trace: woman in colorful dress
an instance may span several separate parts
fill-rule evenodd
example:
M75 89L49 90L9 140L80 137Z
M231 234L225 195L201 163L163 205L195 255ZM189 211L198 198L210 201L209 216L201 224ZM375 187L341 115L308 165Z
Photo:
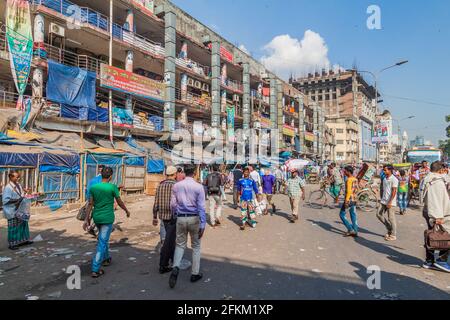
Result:
M33 242L29 240L30 237L28 221L29 217L29 206L27 205L28 199L26 199L26 192L20 184L20 173L16 171L9 172L9 182L3 190L2 198L4 215L8 222L8 237L9 249L13 250L17 250L20 246L32 244Z

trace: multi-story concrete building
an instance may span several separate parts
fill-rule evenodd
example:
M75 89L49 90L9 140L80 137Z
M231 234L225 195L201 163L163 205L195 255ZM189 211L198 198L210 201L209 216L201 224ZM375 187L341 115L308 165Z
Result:
M225 134L232 135L235 129L263 128L279 129L281 133L280 143L284 148L312 158L320 158L323 148L323 112L311 99L266 69L263 65L197 20L166 0L110 0L30 0L34 38L34 55L30 85L25 93L33 98L34 103L44 103L44 108L53 111L38 116L35 123L42 129L81 133L88 135L108 136L111 132L116 139L125 139L131 135L149 139L158 138L180 126L193 132L197 123L202 122L201 128L219 128ZM109 111L109 119L105 121L67 117L67 108L47 99L46 76L49 59L61 64L94 72L97 78L96 93L98 105ZM0 36L0 87L2 91L2 107L14 106L16 98L8 58L3 15L0 22L3 26ZM126 88L115 82L113 75L119 75L127 79ZM122 113L128 114L132 120L124 124L119 118ZM5 12L6 0L0 0L0 11ZM152 97L142 94L141 90L150 92Z
M372 162L376 162L376 147L372 142L372 132L377 112L375 102L375 89L367 83L357 71L352 70L336 73L332 71L327 72L323 69L322 73L308 74L309 76L295 80L291 78L290 83L322 107L325 113L325 121L330 130L335 134L336 142L336 160L340 162L357 162L361 161Z

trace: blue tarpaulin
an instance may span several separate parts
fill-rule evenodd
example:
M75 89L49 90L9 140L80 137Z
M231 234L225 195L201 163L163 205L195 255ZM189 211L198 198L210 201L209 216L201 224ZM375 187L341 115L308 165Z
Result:
M84 70L80 68L63 65L51 60L48 60L48 78L46 92L48 100L59 103L75 107L80 107L96 109L96 103L95 99L96 89L96 73Z
M78 154L72 154L66 155L58 154L54 154L46 152L42 153L8 153L2 152L0 155L0 166L32 167L36 168L38 164L41 172L64 172L72 174L77 174L80 170L80 158Z
M147 165L147 172L155 174L162 173L164 172L165 166L164 160L153 160L149 159Z
M126 158L125 159L125 164L129 166L138 166L142 167L145 166L145 158L143 157L128 157Z
M43 184L43 190L45 194L44 203L46 205L53 211L55 211L62 207L68 200L74 200L78 199L78 179L76 175L64 174L58 173L56 174L52 173L44 174L42 178Z
M99 107L94 108L96 109L88 108L84 108L75 107L67 105L61 105L61 117L72 119L85 120L93 121L98 122L108 122L109 118L108 113L108 109Z

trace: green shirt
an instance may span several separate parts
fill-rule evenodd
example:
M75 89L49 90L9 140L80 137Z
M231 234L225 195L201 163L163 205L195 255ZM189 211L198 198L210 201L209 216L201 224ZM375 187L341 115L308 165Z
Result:
M120 198L120 193L116 185L109 183L102 182L93 186L90 190L90 194L92 199L93 199L94 207L92 216L95 224L113 224L115 219L114 210L114 202L116 198Z

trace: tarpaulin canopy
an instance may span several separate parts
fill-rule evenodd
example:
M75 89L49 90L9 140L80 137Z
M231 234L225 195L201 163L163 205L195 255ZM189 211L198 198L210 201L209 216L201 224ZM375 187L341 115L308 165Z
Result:
M96 109L95 95L96 93L96 73L92 72L76 67L63 65L51 60L48 60L48 78L46 90L47 99L51 101L75 107L80 107Z
M29 153L7 152L0 152L0 166L19 167L39 167L40 172L64 172L72 174L77 174L80 170L80 158L78 154L54 154L46 152L40 153Z

